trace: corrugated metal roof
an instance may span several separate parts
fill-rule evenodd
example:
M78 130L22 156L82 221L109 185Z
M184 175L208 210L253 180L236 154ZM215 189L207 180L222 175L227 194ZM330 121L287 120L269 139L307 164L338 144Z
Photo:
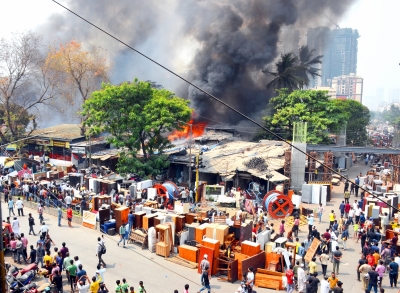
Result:
M68 140L69 141L76 139L82 138L85 137L81 135L81 129L80 124L61 124L59 125L53 126L41 129L38 129L32 132L30 135L31 136L39 135L39 137L47 138L52 139Z

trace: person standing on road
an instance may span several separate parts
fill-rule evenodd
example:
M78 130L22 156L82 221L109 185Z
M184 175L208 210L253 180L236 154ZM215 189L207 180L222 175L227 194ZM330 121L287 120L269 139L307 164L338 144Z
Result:
M9 216L11 216L11 212L15 217L14 209L15 205L13 200L12 197L8 200L8 201Z
M20 229L20 224L18 219L16 218L18 217L14 217L14 218L12 222L12 229L13 231L16 236L20 234L19 227Z
M40 232L41 232L43 237L44 237L49 233L49 229L47 225L46 226L45 222L40 223L42 224L41 229L40 227Z
M286 272L287 282L287 293L292 293L294 289L294 274L292 270L293 266L291 264Z
M9 190L7 185L6 185L3 190L4 196L4 202L7 203L8 203L9 197Z
M71 292L74 292L76 286L76 282L77 266L75 265L73 260L71 258L70 263L70 265L66 268L67 274L69 277L69 279L71 287Z
M139 284L139 293L147 293L146 289L144 288L143 281L140 281Z
M331 213L329 215L329 219L330 223L329 226L331 227L334 223L336 216L333 209L332 211L331 209Z
M37 235L35 234L33 226L35 225L34 218L33 218L31 213L30 212L28 216L29 231L29 235L31 235L31 233L35 236Z
M388 268L390 284L391 287L397 287L397 281L398 277L399 265L395 260L393 257L392 260L389 264L387 268Z
M325 277L327 273L327 268L329 259L330 259L328 254L324 253L322 253L319 258L319 259L321 263L323 275Z
M66 212L68 222L68 226L71 228L72 228L71 224L72 220L72 210L70 206L69 206Z
M118 247L120 243L123 242L123 246L124 248L126 247L125 244L125 234L126 230L125 227L125 223L121 223L123 224L119 227L119 231L120 239L117 243L117 245Z
M346 193L347 190L348 192L349 186L349 182L350 181L346 180L344 186L344 191L342 192Z
M57 207L58 221L58 226L61 227L62 212L62 210L60 206Z
M104 253L105 247L103 237L102 235L102 238L98 237L97 240L98 241L97 246L97 251L96 255L98 258L98 264L103 264L104 269L106 266L105 262L103 261L102 256Z
M309 214L307 217L308 226L309 234L310 235L312 234L312 230L314 222L314 218L312 214Z
M344 193L344 197L345 203L349 203L350 196L350 192L349 191L345 191Z
M129 232L130 233L132 229L133 226L134 228L135 218L135 214L134 216L133 211L129 211L131 212L128 214Z
M319 223L323 222L322 221L322 215L325 210L323 206L322 207L322 203L321 202L318 208L318 213Z
M41 265L42 268L44 264L44 263L43 259L45 255L45 251L42 242L38 242L38 246L36 250L36 263L39 267L39 262Z
M38 212L40 223L43 223L44 220L43 215L43 208L41 204L39 202L37 210Z
M207 273L206 271L202 273L201 280L202 285L203 287L197 292L200 292L206 289L208 290L208 293L212 292L211 291L209 278L208 271Z
M339 246L336 246L336 251L333 252L333 272L338 275L339 274L339 270L340 260L342 257L342 252L339 250Z
M367 290L371 291L372 288L374 288L374 292L377 293L378 293L378 283L379 275L375 270L375 266L373 266L371 271L369 272L368 273L369 277L369 281Z
M24 216L23 209L24 207L23 202L20 198L19 196L18 199L15 204L17 208L18 214L18 216Z
M364 255L361 255L361 259L359 259L358 264L356 269L357 273L357 280L360 281L361 281L360 277L361 273L360 269L362 265L367 264L367 261ZM369 270L362 275L364 276Z

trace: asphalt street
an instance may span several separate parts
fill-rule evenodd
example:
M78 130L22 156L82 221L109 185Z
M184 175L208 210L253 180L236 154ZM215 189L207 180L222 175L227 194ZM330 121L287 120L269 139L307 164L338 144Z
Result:
M115 280L126 278L129 285L134 286L137 293L139 281L143 281L147 292L172 292L176 289L182 293L185 283L190 285L189 292L197 292L200 287L200 276L196 270L187 268L167 261L162 257L141 248L138 244L127 244L127 249L117 245L118 236L105 236L107 251L103 258L107 265L105 276L105 281L110 291L115 289ZM96 270L97 260L96 254L97 244L97 237L103 235L96 231L74 224L72 229L68 227L64 216L62 227L58 227L56 218L45 214L45 222L49 227L51 236L57 247L61 247L61 243L66 242L72 256L79 256L84 268L88 273L89 277L93 276ZM347 249L343 253L343 260L340 266L339 280L343 282L344 292L362 292L361 283L356 280L356 267L360 256L361 246L350 238L347 243ZM323 215L323 220L321 224L316 223L317 229L321 232L329 226L328 215L332 208L338 215L338 207L343 195L343 184L333 187L334 196L326 207L326 211ZM233 284L224 281L220 281L214 276L211 280L211 287L213 292L236 292L239 285L239 281ZM28 234L28 213L32 212L37 220L37 211L25 208L25 217L19 217L22 233ZM352 167L348 172L350 180L361 172L365 174L369 168L362 162ZM302 226L299 233L300 241L304 241L307 234L307 227ZM387 292L396 292L388 284L388 278L384 278L383 285ZM28 235L29 245L36 242L39 236ZM8 210L2 201L3 220L8 214ZM275 292L277 291L255 287L256 292ZM322 270L319 262L317 262L320 279ZM65 278L65 288L68 293L70 289ZM304 205L315 209L318 205ZM38 219L36 223L36 231L39 230ZM333 268L328 266L328 274ZM354 200L354 194L350 198ZM7 257L6 261L11 259Z

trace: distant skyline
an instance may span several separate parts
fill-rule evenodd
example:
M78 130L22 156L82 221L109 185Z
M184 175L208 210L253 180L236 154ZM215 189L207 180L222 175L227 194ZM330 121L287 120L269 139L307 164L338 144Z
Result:
M380 1L364 0L358 0L347 12L342 19L333 19L342 28L350 28L357 29L360 35L359 40L357 74L364 78L364 84L363 103L373 110L381 101L392 102L392 100L400 100L400 86L399 82L400 76L400 55L399 57L400 40L396 34L396 30L400 25L400 17L397 15L400 10L400 0L384 0ZM10 38L12 32L30 30L34 30L38 25L43 24L52 13L64 13L64 10L50 0L15 0L2 3L4 13L0 19L0 37ZM61 3L68 5L68 1L61 1ZM334 28L333 24L330 28Z

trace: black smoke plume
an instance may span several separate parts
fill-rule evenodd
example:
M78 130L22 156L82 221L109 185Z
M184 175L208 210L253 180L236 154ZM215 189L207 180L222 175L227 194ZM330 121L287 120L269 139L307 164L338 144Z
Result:
M160 1L152 0L140 1L136 0L87 0L83 1L62 1L66 6L114 35L187 78L195 84L220 98L252 118L259 119L272 93L265 90L269 78L260 70L271 66L278 53L276 48L281 27L292 25L300 29L325 25L332 26L326 15L337 21L356 0L169 0ZM192 101L191 105L200 116L231 124L239 123L242 118L214 101L197 90L189 86L87 24L70 13L54 14L38 31L51 41L58 40L64 42L73 39L80 41L86 46L100 46L106 49L113 64L112 81L116 83L137 78L144 80L152 80Z

